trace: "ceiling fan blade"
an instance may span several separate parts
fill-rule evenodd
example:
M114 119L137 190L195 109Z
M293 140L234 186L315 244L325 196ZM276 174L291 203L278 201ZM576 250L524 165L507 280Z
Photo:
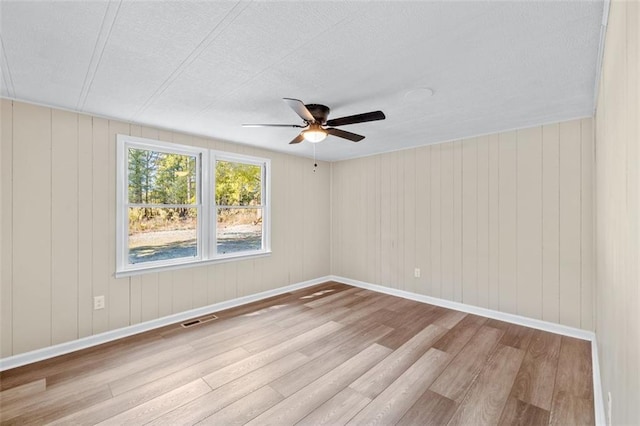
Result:
M294 138L289 144L297 144L303 141L304 139L304 138L303 134L300 134Z
M359 123L367 122L371 121L384 120L386 117L382 111L375 111L371 112L365 113L349 116L328 120L326 123L327 126L340 126Z
M339 129L333 128L328 128L324 130L328 133L328 134L342 138L347 139L354 142L358 142L364 139L366 137L361 135Z
M304 128L305 126L293 124L242 124L242 127L278 127L297 128Z
M292 109L304 120L307 122L315 122L315 119L309 110L308 110L303 102L299 100L290 98L282 98L288 105Z

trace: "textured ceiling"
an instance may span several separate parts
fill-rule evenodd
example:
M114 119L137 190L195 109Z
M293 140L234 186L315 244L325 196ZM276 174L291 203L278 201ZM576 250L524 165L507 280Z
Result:
M382 109L388 120L341 127L367 136L362 142L354 143L331 136L316 146L319 159L338 160L448 140L592 115L603 9L603 1L538 2L405 2L401 1L359 2L237 2L201 1L23 2L1 1L0 17L2 96L217 138L305 156L312 155L312 145L306 142L294 146L287 144L298 132L291 128L241 128L242 123L272 123L301 124L299 119L280 98L289 97L330 106L331 118ZM431 88L434 96L425 96L416 88Z

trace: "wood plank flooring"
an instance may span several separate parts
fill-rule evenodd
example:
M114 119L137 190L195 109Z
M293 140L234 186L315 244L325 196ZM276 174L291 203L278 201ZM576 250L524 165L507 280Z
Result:
M590 341L588 342L330 282L217 313L219 319L188 328L173 325L92 348L0 373L0 421L1 425L44 424L167 425L186 424L237 425L358 425L362 424L439 425L479 424L522 425L586 425L595 424Z

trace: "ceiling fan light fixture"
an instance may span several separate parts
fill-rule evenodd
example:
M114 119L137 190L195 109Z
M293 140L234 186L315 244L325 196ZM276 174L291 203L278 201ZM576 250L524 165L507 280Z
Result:
M327 133L321 128L319 127L317 128L311 128L302 132L304 139L309 142L313 143L317 143L322 141L327 137Z
M317 143L322 141L326 138L327 134L324 131L320 130L308 130L303 132L304 139L309 142L313 143Z

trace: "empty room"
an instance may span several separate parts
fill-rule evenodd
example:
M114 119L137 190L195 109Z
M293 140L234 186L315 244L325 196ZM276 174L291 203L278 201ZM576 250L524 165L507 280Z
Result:
M0 425L197 425L640 425L640 1L190 1L32 1L0 0Z

